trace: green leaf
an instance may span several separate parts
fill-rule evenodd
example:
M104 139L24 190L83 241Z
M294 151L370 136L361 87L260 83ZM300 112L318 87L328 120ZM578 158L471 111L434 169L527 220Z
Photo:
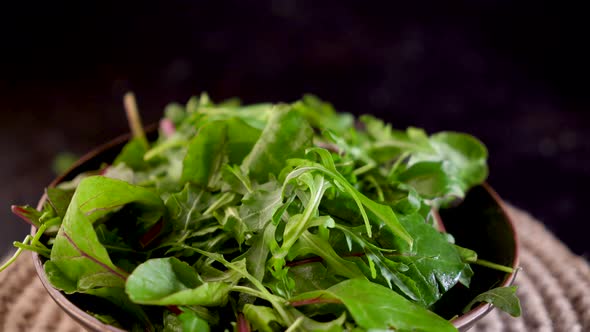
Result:
M56 175L60 175L64 173L70 169L76 162L80 157L70 152L61 152L54 157L51 167L53 171Z
M293 294L298 294L318 290L326 289L341 281L341 278L336 277L335 274L330 271L320 262L311 262L289 267L288 273L289 277L293 280L295 285L293 290Z
M427 152L421 151L412 155L409 164L412 165L421 161L440 161L447 177L460 184L463 193L469 188L484 181L488 174L487 162L487 150L481 142L472 136L467 134L452 132L442 132L430 136L430 145L433 150L432 152Z
M194 312L186 311L179 315L178 317L182 323L182 332L209 332L210 328L208 322L200 317Z
M232 206L231 207L227 207L221 212L215 214L215 215L223 230L228 233L232 235L240 246L244 243L245 239L251 236L251 232L249 228L245 222L241 218L238 211L238 207Z
M142 223L140 226L147 229L157 222L164 212L164 205L159 196L150 190L139 186L132 185L124 181L108 178L101 176L93 176L85 179L80 183L72 199L75 209L86 216L89 221L93 222L119 209L128 204L132 204L138 207L138 218ZM64 225L68 216L67 213L64 219ZM68 210L72 208L72 203Z
M286 159L293 158L302 157L306 149L312 146L313 130L299 113L285 106L275 108L260 137L250 152L244 160L241 166L242 171L249 176L260 183L268 181L270 174L278 174L286 164Z
M340 301L344 304L358 326L367 329L406 331L457 331L451 323L422 307L410 301L388 288L362 279L350 279L342 282L325 290L302 294L289 300L293 302L313 298L335 299Z
M176 126L180 125L185 119L187 114L185 108L181 105L177 103L170 103L165 107L164 112L164 116L171 121Z
M487 177L488 171L486 160L488 155L487 149L479 140L472 136L464 133L450 132L441 132L431 136L431 143L440 155L451 161L459 176L465 183L468 187L481 183Z
M286 256L292 245L299 239L303 232L313 225L314 220L318 220L318 208L326 190L331 186L329 182L325 181L324 177L320 175L313 177L306 173L298 176L298 180L305 184L309 189L309 199L302 214L298 214L290 218L285 227L282 245L280 249L280 255ZM322 223L326 223L326 219L321 219ZM284 181L289 182L289 177ZM278 256L276 252L274 256Z
M297 257L312 254L321 257L327 265L331 273L348 278L364 278L363 274L355 264L340 257L334 250L327 240L324 239L307 231L305 231L289 252L288 260L292 260Z
M347 131L354 126L354 118L351 114L343 113L337 113L331 104L321 100L317 97L310 94L305 94L302 99L292 104L293 109L299 112L314 128L318 128L322 130L329 130L340 134Z
M263 235L254 235L250 240L250 248L241 256L237 259L246 258L246 262L247 270L251 275L261 282L263 280L266 268L265 263L267 259L270 252L269 247L265 241Z
M270 181L255 189L254 191L245 195L242 200L242 205L239 206L239 214L242 219L250 229L256 232L261 230L271 221L273 216L283 204L283 198L282 189L276 181Z
M194 269L187 264L173 257L168 258L150 259L137 267L126 281L125 291L133 302L141 304L158 305L190 305L213 306L221 306L226 303L231 285L224 282L211 282L203 283Z
M41 218L44 212L39 211L33 207L28 205L18 206L14 204L11 208L11 211L20 218L24 220L37 228L41 225L40 217Z
M58 188L47 187L46 191L49 203L54 209L57 215L62 218L65 216L68 207L71 201L73 195L73 191L65 190Z
M418 302L425 306L429 306L438 300L442 295L456 284L461 277L467 277L463 274L466 264L462 260L455 246L447 241L447 237L425 222L421 216L416 214L404 217L401 221L403 225L414 237L414 245L410 247L398 238L392 237L386 231L379 235L378 240L382 243L383 247L395 249L395 254L387 257L391 260L406 265L408 269L400 272L413 281L420 292Z
M188 150L183 162L182 181L188 181L204 188L209 187L215 187L221 176L220 170L223 165L228 162L228 157L226 149L228 128L226 122L210 122L201 127L196 136L190 142L188 146Z
M517 286L510 286L508 287L500 287L492 289L476 296L463 310L464 313L468 312L474 305L480 302L485 302L490 303L514 317L518 317L521 315L521 311L520 302L516 294Z
M414 164L406 170L397 176L397 180L407 184L413 188L424 198L431 199L450 196L464 197L464 192L460 182L459 184L456 179L448 176L443 167L443 162L419 162Z
M269 307L249 304L245 304L242 310L245 317L255 330L263 332L273 332L277 330L280 326L285 326L281 319L273 309Z
M127 143L126 143L121 152L117 157L113 163L113 165L125 164L132 169L136 171L142 170L148 167L148 165L144 159L144 155L146 154L147 150L145 144L141 140L137 138L133 138Z
M146 189L131 185L125 182L98 176L94 176L82 180L73 196L59 231L53 244L50 267L55 275L59 275L59 286L75 284L77 292L88 292L91 288L104 287L124 287L124 283L127 273L113 264L105 247L101 244L93 227L93 222L113 211L115 211L128 204L135 204L141 212L137 219L143 219L146 225L151 225L160 218L163 212L163 204L158 196ZM71 287L66 290L72 292Z
M348 182L335 168L333 160L329 152L325 149L315 148L312 151L318 154L322 161L323 165L305 160L292 160L290 164L298 166L287 176L292 177L296 177L305 172L318 171L329 177L334 183L335 187L349 195L355 202L366 226L368 236L372 235L370 220L377 221L378 225L387 225L390 230L395 234L411 245L413 240L409 234L400 223L397 217L390 207L376 202L367 197ZM365 209L371 211L376 218L370 219Z
M338 224L336 228L343 232L348 241L353 241L360 246L366 255L367 260L369 264L369 269L371 273L370 277L375 280L378 276L384 280L389 288L395 287L403 294L410 299L418 302L420 298L420 293L414 281L402 273L408 270L407 266L388 259L384 256L384 252L396 254L394 250L385 250L368 241L358 229L352 229Z
M183 332L183 329L182 322L178 317L177 315L169 311L164 311L163 324L162 332Z
M228 129L227 133L228 139L228 156L230 165L236 165L241 164L244 159L250 152L258 141L262 133L262 131L249 125L241 119L236 117L228 119L226 123Z
M174 230L179 231L186 231L198 228L203 212L210 206L212 199L211 194L207 191L192 184L187 183L181 192L170 195L165 201L165 205L168 211L168 221Z
M238 118L230 118L228 119L208 122L201 126L197 134L188 144L188 150L183 162L182 181L189 181L204 188L212 188L217 189L220 185L219 181L221 180L223 167L228 164L231 165L240 164L256 143L260 137L261 131L250 126Z

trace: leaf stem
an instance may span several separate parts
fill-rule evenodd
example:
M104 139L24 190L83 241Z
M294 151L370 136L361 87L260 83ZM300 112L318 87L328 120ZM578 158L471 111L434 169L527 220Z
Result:
M235 271L252 283L255 287L259 289L259 295L262 295L264 299L270 302L286 324L291 325L293 320L291 316L286 312L282 304L278 301L276 296L269 292L263 284L257 279L246 271L244 271L230 262L226 260L222 255L218 254L211 253L197 248L182 244L178 246L185 249L186 249L195 251L226 266L226 267ZM234 288L240 286L234 286Z
M9 260L8 260L1 266L0 267L0 272L4 271L6 268L16 261L16 260L20 255L24 249L22 248L18 248L18 249ZM23 241L23 244L26 244L33 238L29 235L27 235Z
M301 316L295 320L285 332L292 332L296 331L303 322L304 318L304 316Z
M353 173L356 176L358 176L367 172L375 168L377 164L373 163L369 163L354 170Z
M36 252L41 255L49 259L51 252L49 249L42 248L34 245L30 245L25 243L17 242L16 241L12 244L16 247L20 249L25 250Z
M146 150L150 149L149 148L148 142L145 134L139 113L135 97L132 92L127 92L124 96L124 106L128 121L133 137L139 140Z
M496 270L508 273L513 273L514 269L510 267L498 264L484 260L480 259L478 259L472 263L474 264L490 268Z
M262 299L266 299L267 298L266 294L252 288L243 286L233 286L231 291L235 291L251 295Z

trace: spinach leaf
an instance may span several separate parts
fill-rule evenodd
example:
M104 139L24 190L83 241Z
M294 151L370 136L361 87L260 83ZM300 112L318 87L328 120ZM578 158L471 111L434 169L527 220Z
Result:
M404 271L399 271L413 281L420 293L418 301L425 306L429 306L438 300L441 296L458 282L460 278L466 276L462 273L466 266L454 245L448 242L446 236L424 221L421 216L416 214L407 216L400 220L402 224L415 238L414 246L410 247L405 242L390 236L386 229L378 238L385 247L396 249L396 254L389 257L392 261L401 263L409 268Z
M192 267L174 257L151 259L136 268L126 281L125 290L131 300L136 303L154 305L190 305L213 306L222 306L228 301L228 295L231 285L224 282L203 282Z
M291 302L307 299L339 300L344 305L359 326L366 329L388 330L393 329L397 331L457 331L451 323L422 307L406 299L390 289L363 279L348 279L325 290L305 293L291 299Z

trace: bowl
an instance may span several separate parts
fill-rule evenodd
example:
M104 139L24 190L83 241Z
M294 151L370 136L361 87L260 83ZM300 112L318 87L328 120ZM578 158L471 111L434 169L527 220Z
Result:
M457 244L475 250L480 258L514 268L518 267L518 241L513 223L501 199L489 185L485 183L470 190L463 201L455 207L433 212L436 222L453 235ZM450 320L459 331L466 331L493 309L491 304L481 304L462 315L461 310L478 294L494 287L511 285L516 277L516 272L510 274L473 265L474 275L469 288L458 285L446 293L436 304L434 310L440 315ZM103 323L85 311L83 307L88 307L88 303L83 303L75 296L67 296L51 285L44 272L42 258L33 252L33 260L36 271L43 285L55 302L70 316L89 331L111 331L121 332L125 330ZM98 169L103 163L113 161L131 135L123 135L89 152L80 159L64 174L55 179L49 186L53 187L64 181L72 180L77 174ZM47 198L45 194L39 201L37 208L41 209ZM35 234L36 229L32 227L31 234ZM155 135L153 128L147 131Z

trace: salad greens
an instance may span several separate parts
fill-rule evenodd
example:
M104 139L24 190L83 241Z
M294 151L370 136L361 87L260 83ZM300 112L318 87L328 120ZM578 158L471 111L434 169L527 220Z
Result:
M88 172L47 191L48 199L41 212L27 206L14 206L12 211L38 228L37 235L15 244L20 250L33 250L45 258L44 270L52 285L68 294L83 294L111 303L111 311L98 309L92 312L101 321L131 330L196 331L223 330L254 331L455 331L452 323L429 310L444 294L459 283L468 287L473 273L470 264L479 262L474 251L454 245L451 237L438 231L431 210L463 197L468 189L484 181L487 175L487 150L478 140L464 133L444 132L429 136L417 127L399 131L371 116L362 116L358 122L351 114L337 113L331 105L309 95L292 104L260 104L243 106L233 100L215 105L204 93L200 98L193 97L186 105L172 104L166 108L157 139L149 142L144 134L132 95L124 99L134 135L113 162L94 172ZM479 301L491 302L517 316L520 309L513 288L498 288L479 295L466 309ZM483 265L509 272L510 268L484 261Z

